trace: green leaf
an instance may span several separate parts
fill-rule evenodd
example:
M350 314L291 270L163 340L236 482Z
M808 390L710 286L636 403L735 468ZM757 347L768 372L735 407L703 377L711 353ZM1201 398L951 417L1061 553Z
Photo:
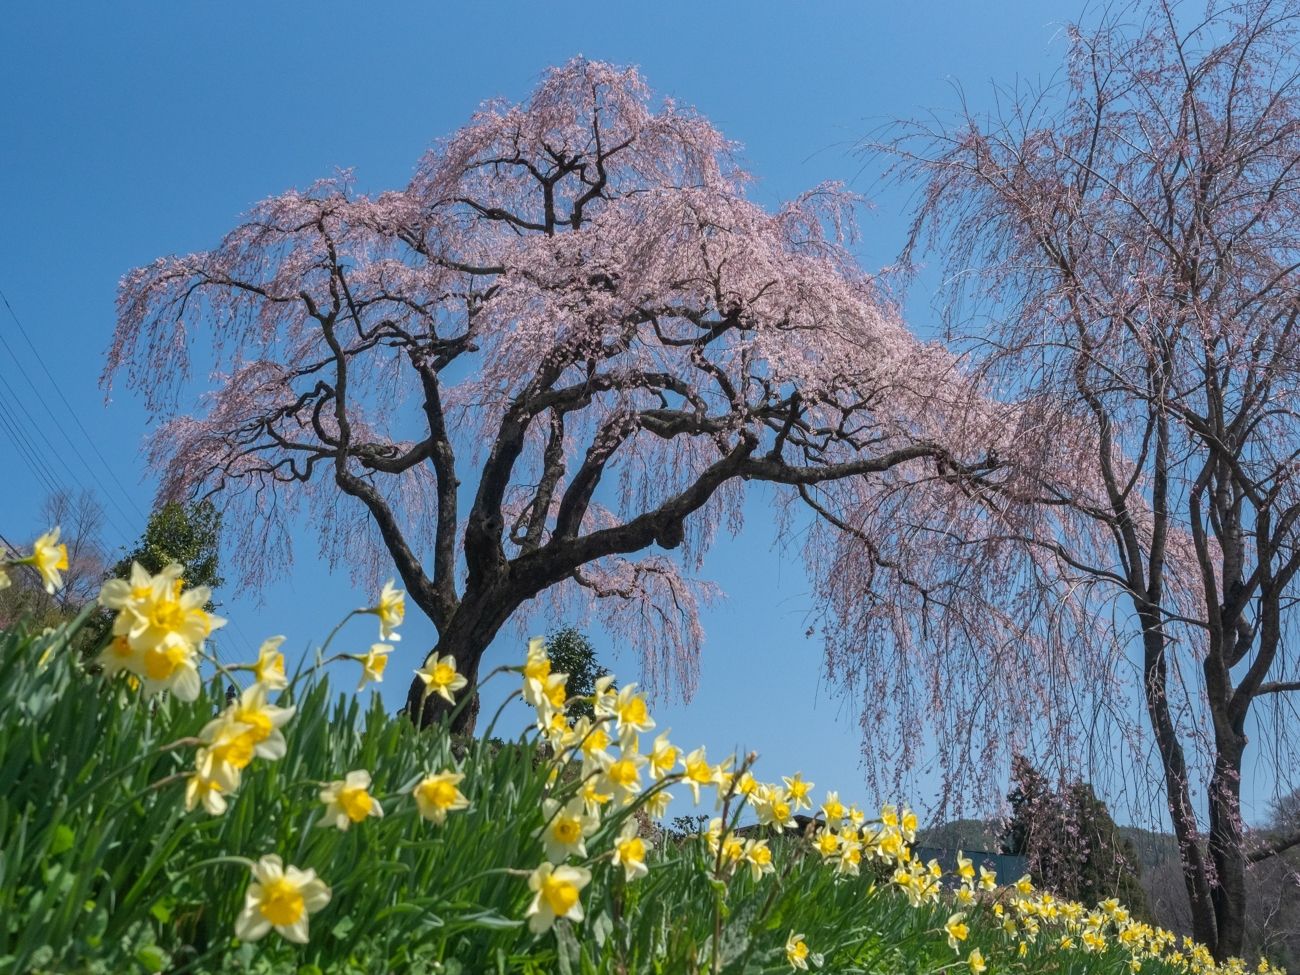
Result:
M156 973L164 971L168 966L171 960L167 952L156 945L147 945L139 948L135 953L135 960L149 972Z
M57 856L66 852L72 848L75 842L76 834L67 824L60 824L54 829L49 849L50 854Z

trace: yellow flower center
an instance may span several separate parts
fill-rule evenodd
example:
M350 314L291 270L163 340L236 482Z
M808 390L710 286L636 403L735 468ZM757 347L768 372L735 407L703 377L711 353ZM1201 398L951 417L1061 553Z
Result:
M772 808L775 819L782 823L786 822L790 817L791 811L789 803L785 801L779 800L773 803Z
M579 822L576 818L566 817L561 817L555 821L553 828L553 836L563 844L574 844L581 836L581 827Z
M629 759L624 758L612 763L608 772L608 776L612 782L623 788L629 788L635 785L638 779L638 772L635 764Z
M264 710L255 708L251 709L241 709L236 710L235 720L249 726L247 734L251 736L254 742L260 742L266 740L270 735L273 729L273 725L270 717Z
M181 628L185 619L185 611L178 601L169 599L157 602L150 609L150 621L153 626L168 631L175 631Z
M445 809L451 807L457 800L457 790L455 785L446 781L424 782L420 787L420 792L425 801L437 808Z
M551 670L551 664L549 658L542 658L530 660L525 664L524 674L527 679L543 682L550 674Z
M338 803L350 820L355 823L364 820L370 813L375 803L365 787L359 787L344 788L338 794Z
M259 909L264 918L273 925L280 926L292 925L301 919L305 910L303 897L298 887L284 878L278 878L263 885Z
M281 653L273 653L261 658L255 666L255 680L264 683L269 675L284 677L284 659Z
M449 687L455 680L457 676L457 672L454 667L445 662L439 662L434 668L432 676L432 682L439 687Z
M210 753L217 762L241 769L248 766L252 760L256 743L249 733L243 733L218 742L211 747Z
M111 651L116 656L125 659L130 657L132 653L129 642L125 636L119 636L114 638L111 644Z
M640 837L635 836L619 842L618 849L621 860L632 863L639 863L644 861L646 852L644 842Z
M619 716L621 721L626 724L641 725L645 724L649 718L648 708L643 698L638 695L633 697L620 709Z
M712 771L706 762L697 760L690 763L686 770L688 780L702 784L707 784L711 782L713 778Z
M567 881L559 879L552 875L547 877L542 881L541 890L543 898L555 915L564 916L579 901L579 891L575 885Z
M598 727L593 729L585 738L582 745L582 749L584 753L590 755L592 752L602 750L609 745L610 741L609 735L605 732L603 728Z
M146 675L151 679L157 681L162 681L170 678L186 659L187 655L184 647L173 644L151 647L143 653L143 664Z
M801 940L795 943L790 947L789 954L792 959L801 960L805 960L809 954L809 950L805 942Z
M770 864L772 860L772 855L771 851L768 847L763 846L753 848L750 853L750 859L757 864L762 865Z
M557 709L563 709L567 700L567 691L564 683L556 683L547 690L546 695L547 699L551 706Z
M386 655L382 654L373 654L367 659L366 666L367 672L375 679L382 677L388 661Z

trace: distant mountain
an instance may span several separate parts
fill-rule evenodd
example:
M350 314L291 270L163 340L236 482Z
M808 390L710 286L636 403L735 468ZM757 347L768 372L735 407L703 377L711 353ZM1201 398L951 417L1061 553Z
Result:
M974 850L996 852L1000 849L998 839L1002 827L996 820L960 819L918 831L917 846L955 850L959 849L967 851Z

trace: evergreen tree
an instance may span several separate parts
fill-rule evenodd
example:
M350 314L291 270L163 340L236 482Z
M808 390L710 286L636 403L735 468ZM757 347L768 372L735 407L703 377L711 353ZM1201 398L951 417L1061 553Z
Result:
M546 651L551 660L552 672L568 674L567 690L570 697L591 697L594 693L596 681L609 673L597 660L594 646L586 635L575 626L566 625L548 635L546 642ZM593 717L592 705L587 701L577 701L568 709L576 715L583 715L589 718Z
M116 578L128 578L134 561L153 574L172 562L184 565L186 587L207 586L214 589L220 586L223 580L219 572L219 546L222 516L211 501L203 500L192 504L169 502L156 509L151 515L145 530L135 547L120 560L110 572Z
M1140 864L1133 843L1122 835L1104 803L1089 784L1079 781L1054 789L1048 779L1023 756L1014 757L1012 767L1013 786L1007 797L1012 811L1001 838L1002 853L1024 856L1035 884L1059 896L1091 905L1112 896L1122 901L1136 917L1147 919L1150 913L1145 891L1140 882Z

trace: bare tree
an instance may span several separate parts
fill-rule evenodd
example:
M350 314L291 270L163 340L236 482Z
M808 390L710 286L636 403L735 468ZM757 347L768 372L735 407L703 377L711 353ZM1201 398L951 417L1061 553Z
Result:
M1047 582L1066 599L1079 588L1115 596L1117 631L1094 624L1074 630L1079 647L1135 635L1141 699L1160 765L1167 806L1179 842L1194 934L1221 958L1241 952L1245 928L1247 867L1300 843L1300 832L1252 841L1240 816L1243 761L1251 735L1293 724L1288 696L1300 690L1295 578L1300 566L1300 182L1300 24L1296 3L1252 1L1193 9L1152 3L1136 24L1116 19L1093 29L1071 28L1068 72L1060 88L1003 92L991 117L964 110L952 125L915 125L891 148L924 187L909 252L930 243L942 249L955 300L949 304L950 328L967 342L988 383L1038 405L1041 443L1058 436L1072 454L1042 467L1039 487L1006 499L1013 543L1057 563ZM1267 742L1279 776L1292 770L1288 741ZM1261 708L1274 709L1275 721L1255 721Z
M62 609L78 608L95 599L107 571L108 561L103 539L105 518L104 509L92 491L84 489L76 493L63 489L45 497L41 507L41 524L61 526L61 538L67 545L69 566L63 573L63 587L54 594L55 603Z

